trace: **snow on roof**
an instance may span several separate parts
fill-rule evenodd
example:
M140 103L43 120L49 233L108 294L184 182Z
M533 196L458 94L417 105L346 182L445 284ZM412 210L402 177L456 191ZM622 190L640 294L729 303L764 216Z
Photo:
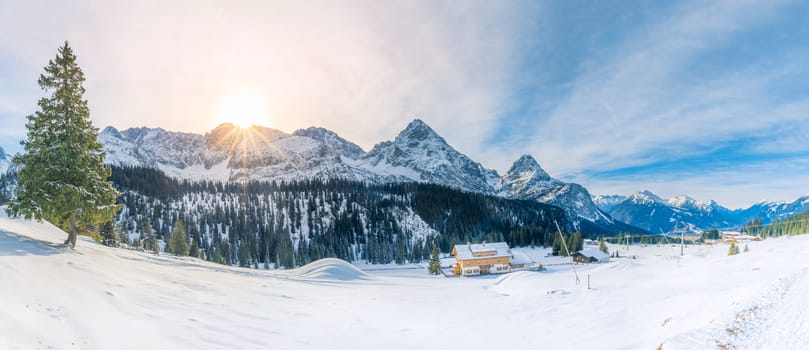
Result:
M609 255L596 248L587 248L577 252L588 258L595 258L599 260L607 258L609 258Z
M528 256L528 255L523 252L519 251L515 251L514 253L513 251L512 260L511 258L510 264L514 265L519 264L530 265L534 263Z
M481 258L481 256L478 257L474 256L473 252L485 252L496 251L495 254L483 256L486 258L497 257L504 257L511 256L511 252L507 243L503 242L495 242L493 243L471 244L456 244L454 248L457 258L461 260L465 260Z
M486 245L485 243L483 244L474 244L470 245L469 249L474 253L492 252L496 252L497 248L493 245L492 244Z

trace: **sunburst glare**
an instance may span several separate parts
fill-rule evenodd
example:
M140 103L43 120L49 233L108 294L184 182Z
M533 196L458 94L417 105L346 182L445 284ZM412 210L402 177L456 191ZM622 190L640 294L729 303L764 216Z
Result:
M264 99L255 94L245 93L231 95L219 103L219 116L220 120L232 123L242 128L247 128L253 125L269 125L269 112Z

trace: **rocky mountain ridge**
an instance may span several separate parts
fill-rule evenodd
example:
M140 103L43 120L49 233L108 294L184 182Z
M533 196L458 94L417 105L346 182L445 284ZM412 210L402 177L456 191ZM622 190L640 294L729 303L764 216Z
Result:
M495 170L488 169L457 150L422 120L414 119L393 140L380 142L366 153L357 145L326 129L314 127L298 130L290 134L274 129L257 126L242 128L226 123L203 135L168 131L157 128L134 128L121 131L108 127L100 133L99 139L107 153L107 163L118 166L139 166L159 169L171 177L193 180L240 181L253 180L272 181L335 178L376 183L403 182L419 182L443 185L466 191L497 195L508 198L532 200L561 207L572 217L608 225L614 224L612 219L595 205L586 189L578 184L568 183L553 178L539 166L538 162L530 155L521 156L502 178Z

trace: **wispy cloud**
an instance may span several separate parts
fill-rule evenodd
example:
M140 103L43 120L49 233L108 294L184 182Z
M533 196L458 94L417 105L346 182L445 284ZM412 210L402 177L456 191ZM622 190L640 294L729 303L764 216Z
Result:
M218 100L243 90L255 91L267 97L272 116L267 125L287 130L314 125L329 127L367 148L382 139L392 137L413 117L421 116L464 151L476 152L504 102L509 77L514 76L515 35L530 19L530 2L519 6L497 2L357 1L344 2L318 1L301 3L256 1L142 1L134 2L78 1L59 3L30 1L7 4L0 12L0 32L21 34L0 39L0 51L13 56L16 68L29 73L13 82L32 95L25 106L34 109L36 75L61 41L67 39L75 46L88 79L87 94L97 124L124 127L148 125L177 130L204 132L222 121L215 113ZM5 119L18 110L0 111Z
M809 151L806 133L783 133L783 125L789 125L805 130L809 114L809 95L796 96L786 102L775 89L798 72L805 74L807 69L799 54L787 58L775 56L779 53L754 51L750 57L734 57L739 47L759 44L748 40L752 32L773 30L766 27L778 22L781 36L785 25L779 15L793 10L788 2L771 3L766 8L755 2L728 1L714 3L692 2L670 11L655 23L641 25L609 50L610 54L582 64L587 67L571 82L570 92L544 114L537 116L531 148L551 171L589 186L597 192L626 188L637 190L645 184L658 183L661 189L670 188L688 192L705 191L716 177L736 173L730 167L742 169L745 161L760 162L751 153L777 150L782 147L794 147L792 151ZM730 142L741 148L733 165L715 173L711 164L693 164L702 168L700 173L690 172L689 159L710 159L707 163L722 164L725 153L719 151ZM737 194L723 198L736 204L752 197ZM786 180L774 174L771 183L761 184L762 189ZM622 172L622 178L598 178L611 172ZM704 62L723 55L728 55L710 65ZM684 176L695 176L686 181L672 181ZM741 139L755 143L751 145L735 143ZM795 33L788 40L803 40ZM723 191L734 192L730 187L722 187ZM775 138L781 146L769 142Z
M274 2L246 0L232 1L57 1L0 2L0 141L4 146L22 130L25 115L33 111L40 94L35 79L63 39L72 41L87 76L87 94L96 124L120 127L159 126L172 130L204 132L221 122L216 107L221 100L241 91L266 96L272 115L267 124L287 131L313 125L324 126L368 148L380 140L392 138L413 116L425 119L454 146L490 167L503 171L522 153L533 153L551 174L587 185L594 193L629 192L647 187L664 195L684 192L703 199L717 198L733 205L809 191L800 174L809 171L803 152L809 155L809 69L804 62L809 55L809 7L797 1L737 1L664 3L657 1L600 2L582 1L514 2L396 1L342 1Z

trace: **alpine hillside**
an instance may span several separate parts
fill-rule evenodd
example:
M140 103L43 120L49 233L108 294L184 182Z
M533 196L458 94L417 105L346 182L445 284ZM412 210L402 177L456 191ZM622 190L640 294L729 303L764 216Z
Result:
M625 232L646 232L618 222L606 228L585 220L577 221L559 207L528 200L511 199L427 183L407 182L372 185L362 182L333 179L280 182L229 182L176 180L153 168L114 166L112 180L121 193L119 201L124 207L116 218L115 226L121 241L149 249L168 241L175 221L182 220L200 257L216 262L253 267L278 266L293 267L324 257L336 257L351 261L363 261L371 263L416 262L426 259L433 245L448 253L454 243L469 241L507 241L511 246L551 245L558 236L556 223L566 232L580 231L584 236L593 238Z

